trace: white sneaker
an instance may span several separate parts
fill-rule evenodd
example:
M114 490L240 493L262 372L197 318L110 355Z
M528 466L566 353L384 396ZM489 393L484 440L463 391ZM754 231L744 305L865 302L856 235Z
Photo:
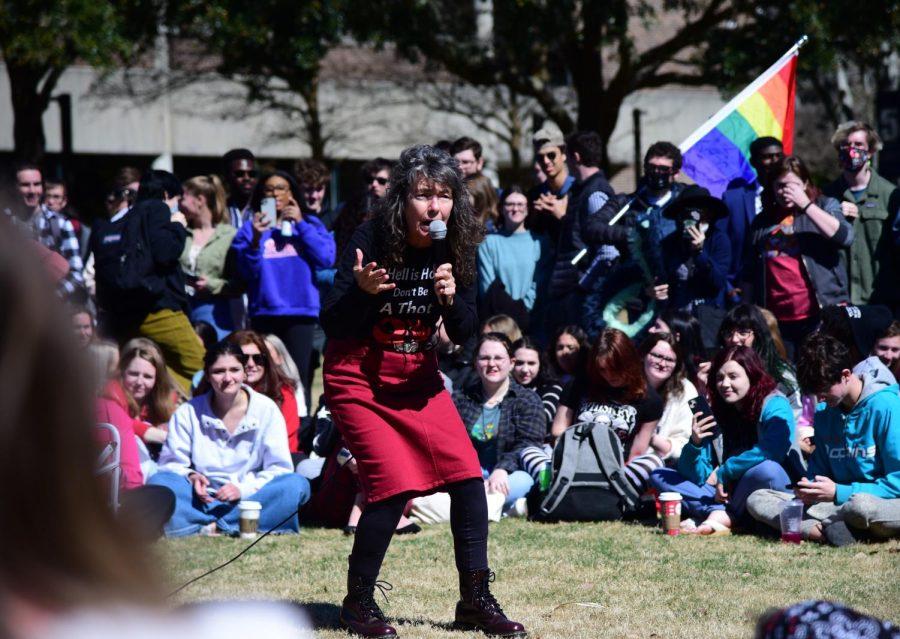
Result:
M527 518L528 514L527 500L524 496L516 500L504 513L504 516L509 517L516 517Z

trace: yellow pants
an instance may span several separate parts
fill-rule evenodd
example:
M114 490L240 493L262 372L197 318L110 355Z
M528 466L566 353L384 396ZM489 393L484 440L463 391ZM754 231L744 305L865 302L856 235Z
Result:
M189 397L191 393L191 380L195 373L202 368L205 351L201 341L194 331L187 316L182 312L166 309L146 315L138 330L140 336L150 339L157 343L162 351L169 371L173 378Z

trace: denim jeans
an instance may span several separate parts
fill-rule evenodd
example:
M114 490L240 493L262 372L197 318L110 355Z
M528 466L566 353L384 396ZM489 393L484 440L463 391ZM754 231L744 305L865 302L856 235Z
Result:
M713 510L725 510L735 523L742 525L752 524L752 518L747 514L746 502L751 493L760 489L770 489L786 491L790 480L782 466L774 461L766 460L748 470L731 489L727 505L715 501L715 486L708 484L698 485L684 478L675 469L663 468L655 470L651 476L651 484L660 492L676 492L682 495L682 509L685 517L695 518L699 522L706 519Z
M508 474L509 492L504 503L504 510L515 504L516 500L527 495L531 489L534 483L534 479L526 472L522 470L517 470ZM490 471L482 468L483 477L486 481L490 475Z
M150 478L148 485L164 486L174 492L176 499L175 511L165 526L165 534L169 537L179 537L197 534L202 527L214 522L221 531L230 534L239 532L239 515L238 502L228 502L214 501L208 504L202 502L196 495L191 484L184 476L168 471L160 471ZM254 494L242 496L242 499L260 502L262 506L259 523L259 532L265 532L274 528L275 532L299 532L299 526L296 511L310 498L310 487L307 479L293 473L278 475ZM276 528L285 519L289 520ZM287 519L293 511L293 517Z

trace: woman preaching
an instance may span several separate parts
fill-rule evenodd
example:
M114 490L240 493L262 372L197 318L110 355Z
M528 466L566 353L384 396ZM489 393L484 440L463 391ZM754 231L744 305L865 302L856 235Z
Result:
M406 149L393 169L387 193L375 218L362 224L354 233L339 262L335 283L324 305L320 320L329 338L324 364L325 397L333 418L356 461L368 501L359 523L349 561L348 592L341 609L340 620L352 631L365 637L394 637L397 631L388 624L373 597L378 573L398 520L409 498L441 490L451 496L451 525L460 590L455 617L456 625L503 637L525 637L524 626L507 618L488 588L493 576L487 561L487 509L481 467L464 425L439 375L436 353L436 329L442 322L452 342L461 344L478 329L475 307L476 250L484 232L472 211L457 162L446 153L425 145ZM434 246L428 229L434 220L446 224L445 248Z

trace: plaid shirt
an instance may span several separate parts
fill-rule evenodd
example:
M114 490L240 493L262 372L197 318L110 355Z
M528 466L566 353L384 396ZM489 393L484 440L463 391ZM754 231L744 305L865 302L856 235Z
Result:
M546 418L540 397L534 392L521 386L511 379L509 389L500 404L500 417L497 435L497 462L493 469L502 469L511 473L521 468L519 457L521 450L530 446L540 447L543 443L546 433ZM482 414L482 407L484 403L483 389L480 379L472 385L453 394L453 401L468 431L470 431Z
M35 237L41 244L63 256L69 264L69 273L60 281L58 291L62 297L67 298L79 292L84 290L83 266L77 234L69 219L42 206L32 220L33 229Z

